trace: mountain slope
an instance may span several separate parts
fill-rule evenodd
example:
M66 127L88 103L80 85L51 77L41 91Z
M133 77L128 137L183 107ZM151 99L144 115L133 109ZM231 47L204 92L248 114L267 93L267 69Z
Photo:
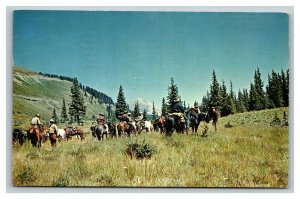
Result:
M13 67L13 125L28 126L32 118L36 113L40 113L42 122L46 122L51 119L54 106L59 119L61 111L63 99L65 99L67 108L68 110L68 105L71 101L71 94L70 89L73 84L69 81L63 80L56 78L51 78L40 75L39 74L21 67ZM95 100L91 102L89 93L85 97L85 105L87 106L86 119L92 118L93 115L97 115L101 112L104 113L106 109L106 105L102 105L98 104Z

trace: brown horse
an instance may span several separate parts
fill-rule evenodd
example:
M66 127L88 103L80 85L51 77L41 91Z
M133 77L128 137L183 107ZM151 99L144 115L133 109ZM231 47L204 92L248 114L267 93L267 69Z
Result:
M126 135L127 133L127 136L136 135L136 130L133 125L129 125L128 123L124 121L120 121L118 125L117 126L119 136Z
M212 111L211 114L212 124L215 128L215 132L217 132L217 126L219 115L220 114L216 111Z
M71 140L73 135L74 136L76 135L79 140L79 136L81 140L81 142L84 138L83 133L82 129L81 129L77 127L74 128L70 127L66 127L68 128L64 128L64 129L66 133L67 142L70 138Z
M41 127L39 128L30 127L27 131L27 135L30 140L33 147L39 147L37 148L41 147L42 140L44 142L46 139L46 130L48 129L44 129L43 126L39 126Z
M160 116L159 118L155 120L152 124L154 129L154 131L156 131L160 129L160 133L163 134L161 133L166 133L166 130L164 126L165 122L165 118L164 116Z

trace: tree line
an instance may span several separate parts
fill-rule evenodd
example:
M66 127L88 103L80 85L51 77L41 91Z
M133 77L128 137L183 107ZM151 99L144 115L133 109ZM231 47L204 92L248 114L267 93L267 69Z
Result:
M201 111L206 112L208 111L210 107L215 107L220 112L221 116L226 116L232 114L250 111L261 110L282 107L289 107L289 70L283 71L282 69L280 73L278 73L273 70L268 76L268 82L265 88L262 80L259 68L257 68L254 73L253 80L250 84L250 89L239 89L237 95L234 91L232 82L230 80L230 88L227 89L224 79L220 84L217 78L215 71L212 72L212 81L210 87L205 96L203 96L201 103L199 106ZM120 85L114 111L111 102L107 107L108 119L112 118L115 120L119 116L131 112L134 118L138 117L141 113L138 100L136 101L133 112L130 110L126 100L122 85ZM69 115L77 122L79 122L81 117L85 115L86 106L84 106L83 94L80 91L82 88L75 77L71 90L72 101L69 108ZM172 76L170 85L167 89L167 96L162 98L161 110L161 114L164 115L171 111L171 106L174 99L181 98L179 94L178 87ZM154 120L159 117L156 111L154 101L152 104L152 112L151 119ZM65 106L65 101L63 101L62 113L61 114L62 118L67 118L67 110ZM84 92L94 92L95 90L86 86ZM143 112L144 119L149 119L145 109ZM185 101L181 101L185 109L190 107L186 107ZM198 102L196 100L193 106L198 106Z
M237 95L233 90L233 86L230 80L230 89L228 90L223 80L221 84L218 82L215 71L213 71L212 76L212 82L209 89L206 94L202 99L200 107L201 111L208 111L208 107L216 107L220 112L221 116L225 116L236 113L240 113L250 111L269 109L281 107L289 107L289 70L283 71L282 69L279 73L272 70L271 74L268 74L268 82L264 90L264 84L261 78L261 74L259 68L257 68L254 73L253 80L250 84L250 89L239 89Z
M193 106L199 106L200 110L204 112L208 111L210 107L215 107L220 112L221 116L226 116L232 114L245 112L283 107L289 107L289 70L278 72L272 71L268 75L268 81L265 88L264 85L259 68L256 68L254 72L253 81L250 83L249 90L247 88L239 89L237 95L234 91L232 82L230 80L230 86L228 90L224 80L220 84L217 78L215 71L212 72L212 79L210 87L206 94L202 98L201 105L196 100ZM180 97L177 85L172 76L170 86L168 86L167 91L168 91L167 96L162 98L161 110L161 114L164 115L171 111L171 107L173 100ZM130 111L126 102L122 86L120 86L116 104L116 110L115 112L116 116L124 114ZM140 113L138 101L137 101L134 108L133 115L135 118ZM154 102L153 101L152 119L159 117L155 110ZM181 101L184 108L189 108L190 105L186 106L185 101ZM144 109L144 118L146 115Z
M84 92L84 93L86 97L88 92L91 96L91 102L94 98L95 99L97 100L99 104L114 104L114 103L111 97L110 97L104 93L101 92L88 86L85 86L79 82L78 81L78 85L80 89ZM53 74L39 72L39 76L40 75L47 77L53 78L57 78L61 80L70 81L68 82L73 82L75 78L73 78L65 76Z

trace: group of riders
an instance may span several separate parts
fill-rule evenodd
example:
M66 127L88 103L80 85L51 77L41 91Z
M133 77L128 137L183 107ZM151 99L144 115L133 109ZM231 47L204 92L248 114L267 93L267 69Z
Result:
M189 112L189 116L192 117L197 118L197 117L200 112L199 106L195 105L194 107L187 109L185 109L178 98L176 98L171 105L171 111L166 115L168 116L161 116L159 117L164 119L169 116L173 117L175 121L175 125L180 123L185 125L186 128L187 126L187 120L186 113ZM140 124L143 120L143 114L140 112L138 116L135 118L133 118L130 112L120 115L116 118L123 122L127 123L129 125L129 129L142 128L138 125L134 126L132 122L135 122L135 124ZM104 127L105 122L105 118L103 114L99 114L99 115L96 121L98 125L103 125ZM216 107L210 107L210 112L213 114L217 114L215 108ZM213 121L213 125L216 126L216 121Z
M185 109L178 98L175 98L171 106L171 110L168 114L168 116L172 116L175 118L175 122L180 123L186 123L187 118L185 114L187 110L185 110ZM124 114L117 117L119 120L124 122L128 124L129 125L129 129L131 129L135 128L133 125L133 121L139 123L143 121L143 117L142 113L139 113L138 117L133 120L130 112ZM31 125L30 134L33 133L38 134L42 132L43 132L43 126L40 120L40 115L39 113L35 115L35 116L31 121ZM58 128L53 119L50 119L49 132L48 130L49 135L47 136L52 137L56 137ZM188 109L189 111L190 117L195 117L196 119L197 115L201 112L198 106L194 106L194 107ZM104 114L99 114L99 115L96 120L97 124L97 125L101 125L105 128L107 128ZM214 107L211 107L211 111L212 113L216 112ZM163 114L160 118L164 118ZM212 124L215 125L217 124Z

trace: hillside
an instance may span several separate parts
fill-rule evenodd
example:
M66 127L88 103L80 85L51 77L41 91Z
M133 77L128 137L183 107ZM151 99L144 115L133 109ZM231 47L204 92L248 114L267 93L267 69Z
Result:
M270 127L270 123L272 122L275 115L277 112L277 116L282 120L284 112L285 112L288 117L289 113L289 110L286 106L281 108L269 109L258 111L254 111L236 114L221 118L220 123L224 125L228 123L229 122L233 127L242 126L254 126L263 128L267 128Z
M70 91L72 84L70 81L62 80L57 78L53 78L42 76L35 72L26 69L21 67L13 67L13 125L24 126L28 126L32 118L36 113L40 113L42 122L48 122L51 118L54 107L59 118L60 116L63 99L65 99L68 110L68 104L71 102ZM89 93L85 97L85 104L87 107L86 119L92 118L93 115L97 115L101 112L104 112L106 109L105 105L100 105L94 100L91 102Z

